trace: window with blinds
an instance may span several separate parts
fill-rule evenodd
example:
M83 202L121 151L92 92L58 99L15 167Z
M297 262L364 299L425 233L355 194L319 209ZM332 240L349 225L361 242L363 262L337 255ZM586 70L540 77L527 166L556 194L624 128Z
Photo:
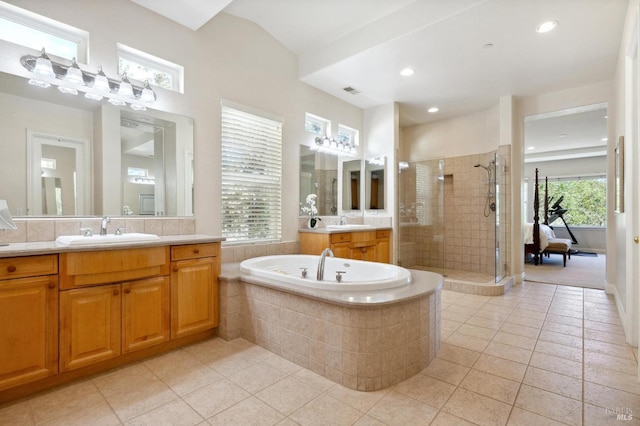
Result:
M281 237L281 187L282 165L282 122L249 113L223 105L222 110L222 233L228 243L279 241Z

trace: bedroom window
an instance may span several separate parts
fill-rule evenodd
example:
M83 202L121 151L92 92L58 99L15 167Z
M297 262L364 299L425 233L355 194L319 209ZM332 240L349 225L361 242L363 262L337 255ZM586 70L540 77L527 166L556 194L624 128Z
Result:
M118 71L121 76L125 72L128 77L142 82L149 81L150 84L170 90L183 93L184 67L125 45L117 43L118 55Z
M88 63L88 57L89 33L71 26L6 3L0 1L0 39L39 51L44 47L47 53L70 60L75 57L79 63Z
M596 227L606 227L606 175L597 176L562 178L549 178L548 184L549 208L549 215L553 210L553 206L562 196L562 201L558 204L567 211L562 214L569 226ZM540 190L541 197L540 204L540 221L544 221L544 190L542 184ZM559 226L565 226L559 217L550 225Z
M270 118L265 115L250 113L244 108L225 101L222 106L222 233L228 243L281 241L282 127L282 121Z

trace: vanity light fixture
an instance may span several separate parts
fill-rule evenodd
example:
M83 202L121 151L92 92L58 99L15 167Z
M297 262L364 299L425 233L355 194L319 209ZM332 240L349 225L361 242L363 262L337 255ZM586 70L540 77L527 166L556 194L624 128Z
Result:
M122 97L131 98L135 98L135 96L133 92L133 87L128 78L125 72L122 76L122 80L120 83L118 91L118 95Z
M315 137L315 145L309 147L313 150L329 154L340 156L340 155L355 156L357 153L355 146L350 143L336 140L337 139L326 137Z
M42 48L41 55L36 59L34 68L32 70L36 75L44 77L48 77L50 78L55 77L55 72L54 74L52 63L49 57L46 53L44 48Z
M34 73L34 78L29 80L29 84L43 88L47 88L54 84L62 93L78 95L78 91L84 92L85 98L96 101L104 100L105 96L112 105L123 106L130 104L132 109L139 111L146 110L147 106L153 104L158 98L147 80L142 87L131 83L124 73L120 81L107 78L100 66L97 73L81 70L74 58L71 64L53 61L49 57L43 48L40 56L26 55L21 58L21 64L28 70Z

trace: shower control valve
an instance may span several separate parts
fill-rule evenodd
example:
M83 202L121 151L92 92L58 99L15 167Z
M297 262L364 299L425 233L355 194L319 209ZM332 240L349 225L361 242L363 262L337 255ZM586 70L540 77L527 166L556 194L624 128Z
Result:
M301 273L301 277L303 278L307 278L307 268L299 268L302 270Z
M336 282L340 283L342 280L342 274L344 274L347 272L345 271L336 271Z

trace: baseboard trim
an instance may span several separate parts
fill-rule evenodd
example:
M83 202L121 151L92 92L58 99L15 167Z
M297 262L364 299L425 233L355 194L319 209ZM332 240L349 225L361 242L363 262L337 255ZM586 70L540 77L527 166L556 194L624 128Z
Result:
M622 325L626 340L629 341L629 336L628 332L629 328L628 322L628 318L626 314L625 308L618 294L617 288L615 285L605 282L605 293L613 295L619 317L621 318L621 325Z

